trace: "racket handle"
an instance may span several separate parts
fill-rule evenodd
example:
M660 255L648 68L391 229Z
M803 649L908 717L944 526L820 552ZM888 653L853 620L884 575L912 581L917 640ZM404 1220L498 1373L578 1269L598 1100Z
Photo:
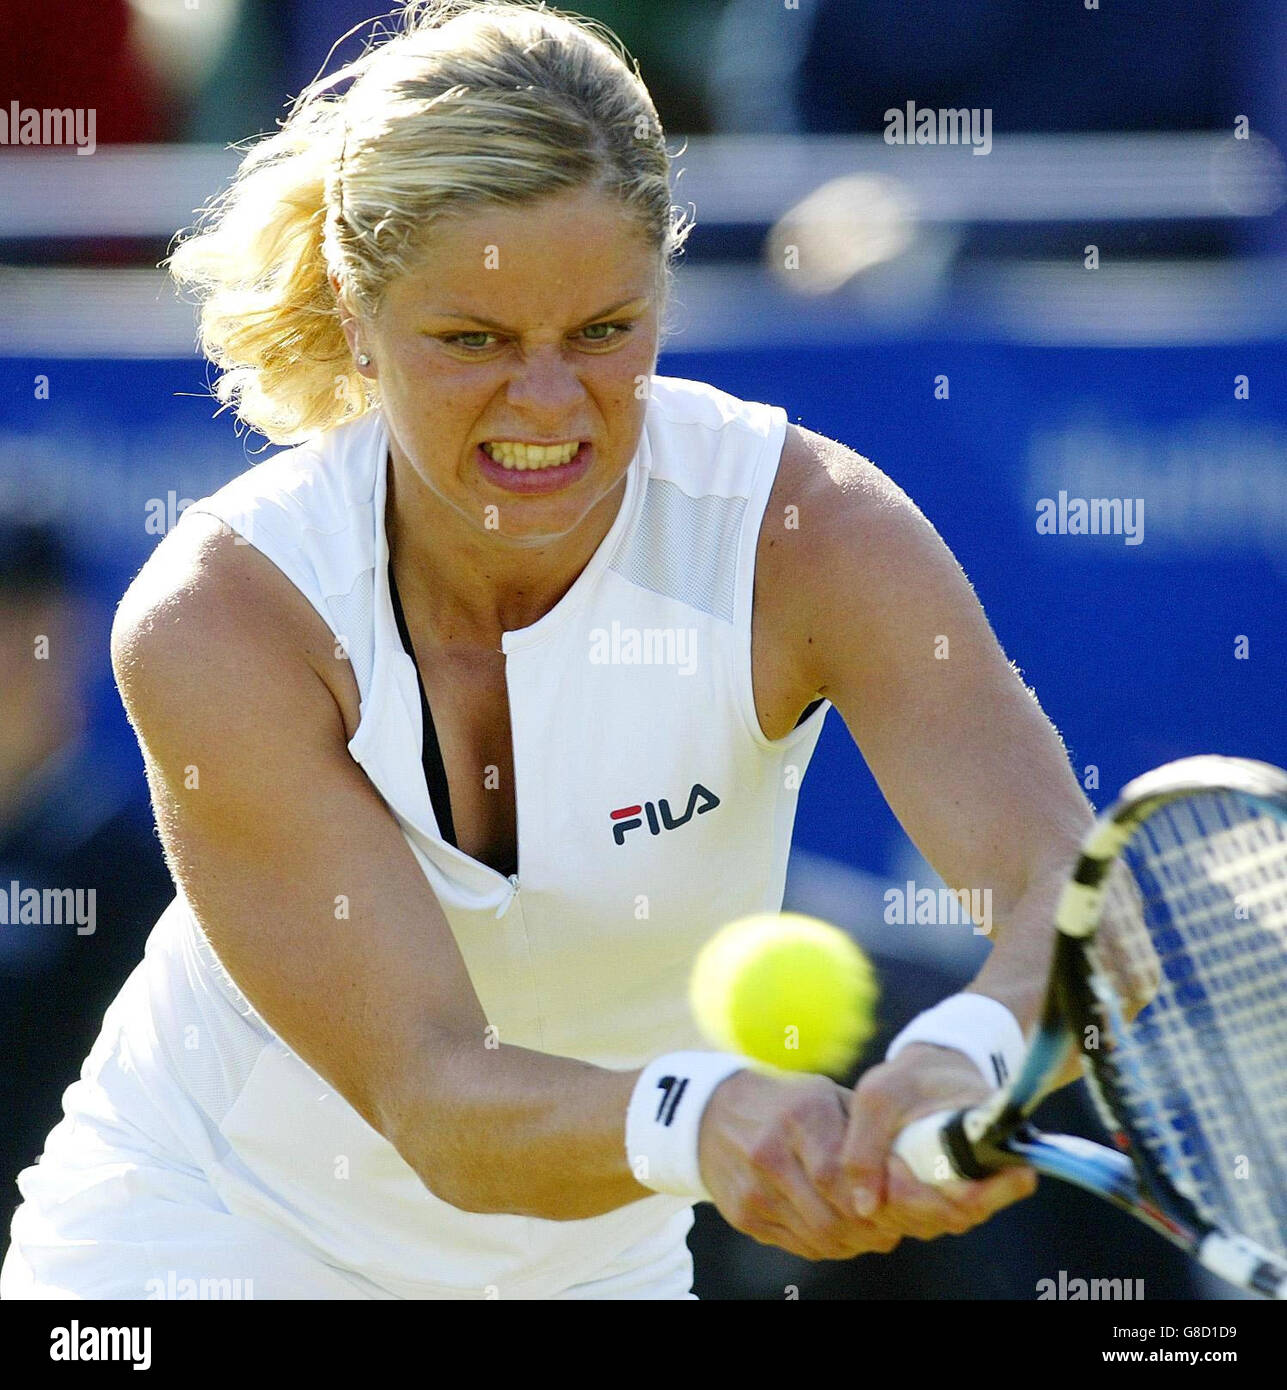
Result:
M928 1184L937 1184L958 1178L958 1174L945 1141L945 1128L960 1113L956 1111L943 1111L917 1119L903 1130L893 1146L893 1151L909 1168L917 1179Z

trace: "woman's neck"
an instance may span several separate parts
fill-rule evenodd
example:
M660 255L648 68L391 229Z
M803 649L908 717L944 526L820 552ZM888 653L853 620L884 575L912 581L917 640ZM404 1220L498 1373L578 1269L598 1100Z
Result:
M502 633L531 626L552 609L570 589L611 528L620 509L626 485L626 476L594 506L572 533L528 544L506 542L498 533L477 530L406 468L399 468L390 457L385 518L391 559L403 602L417 614L417 626L429 628L442 643L472 643L500 649Z

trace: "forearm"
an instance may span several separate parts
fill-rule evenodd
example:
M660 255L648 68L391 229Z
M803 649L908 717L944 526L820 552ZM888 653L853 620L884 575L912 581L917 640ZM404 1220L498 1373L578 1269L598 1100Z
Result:
M1008 912L991 954L967 991L986 995L1008 1006L1029 1040L1042 1012L1046 998L1055 936L1054 915L1073 860L1053 862L1034 879ZM1081 1074L1074 1053L1055 1080L1054 1086L1067 1085Z
M482 1043L437 1050L421 1069L422 1083L405 1091L386 1120L383 1131L433 1194L463 1210L565 1220L596 1216L652 1194L632 1177L625 1151L625 1116L638 1071L621 1072L513 1046L486 1047Z
M967 990L987 995L1006 1005L1015 1016L1026 1034L1030 1033L1040 1014L1044 1000L1055 935L1054 911L1067 878L1067 865L1050 866L1035 879L1007 911L997 927L993 948L983 966Z

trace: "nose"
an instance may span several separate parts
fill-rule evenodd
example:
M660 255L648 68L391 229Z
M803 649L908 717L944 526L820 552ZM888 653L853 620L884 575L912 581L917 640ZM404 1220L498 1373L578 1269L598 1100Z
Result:
M529 419L547 421L555 424L568 420L584 399L585 391L576 371L559 346L552 345L530 350L524 354L521 364L509 378L506 401L517 411L524 412Z

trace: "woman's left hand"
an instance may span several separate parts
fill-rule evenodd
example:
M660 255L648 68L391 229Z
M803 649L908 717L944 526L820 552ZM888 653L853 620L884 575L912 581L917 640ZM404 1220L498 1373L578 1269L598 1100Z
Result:
M914 1120L940 1110L954 1110L981 1103L991 1092L973 1063L959 1052L926 1044L911 1044L894 1060L866 1071L852 1093L842 1163L853 1194L855 1215L894 1225L906 1235L926 1241L945 1234L961 1234L982 1223L1003 1208L1033 1194L1037 1175L1028 1167L1015 1167L980 1181L953 1181L940 1186L920 1183L891 1149L903 1129Z

